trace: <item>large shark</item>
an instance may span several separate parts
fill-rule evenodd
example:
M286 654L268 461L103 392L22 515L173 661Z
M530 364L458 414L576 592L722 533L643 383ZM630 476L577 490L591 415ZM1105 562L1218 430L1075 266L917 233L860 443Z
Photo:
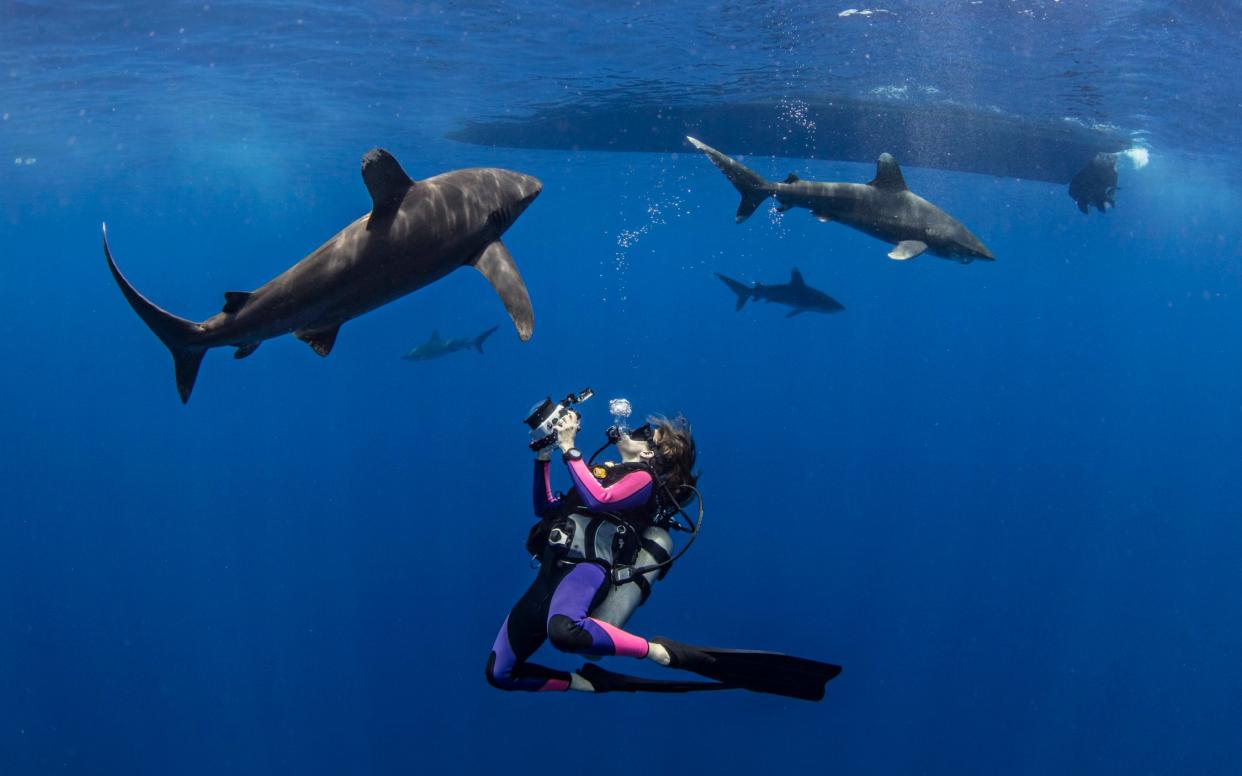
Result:
M438 358L456 352L472 348L477 349L479 353L483 353L483 344L486 339L497 330L498 326L494 326L475 337L468 337L443 339L437 330L433 332L427 341L411 349L401 358L412 361L423 361Z
M236 346L235 359L250 356L262 341L292 332L321 356L328 356L345 322L432 283L465 264L474 267L488 279L499 294L523 342L533 331L533 312L525 284L501 237L541 191L542 183L529 175L497 168L475 168L447 172L418 182L412 181L389 152L375 148L362 157L362 177L374 203L371 212L359 218L300 261L253 292L227 291L222 311L200 324L174 316L145 299L120 273L108 247L106 224L103 231L104 253L113 276L132 307L173 354L178 392L183 403L189 400L204 353L213 347Z
M796 207L806 208L821 222L836 221L895 245L888 257L898 260L914 258L925 251L964 263L977 259L994 260L993 254L974 234L945 211L908 190L898 163L887 152L879 157L875 179L866 184L835 182L801 181L792 172L784 182L770 182L737 161L692 137L686 137L693 146L706 154L743 196L735 217L738 224L744 221L769 197L775 197L780 211Z
M793 268L789 283L769 285L757 282L750 286L719 273L714 274L737 294L736 310L740 311L748 300L762 301L780 304L792 308L786 317L792 317L805 312L835 313L844 310L844 306L827 294L806 284L799 269Z

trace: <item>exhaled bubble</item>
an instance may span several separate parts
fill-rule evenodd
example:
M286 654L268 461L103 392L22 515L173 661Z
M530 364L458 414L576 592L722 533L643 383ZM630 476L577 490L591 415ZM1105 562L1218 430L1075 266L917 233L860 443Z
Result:
M657 181L648 192L654 198L648 198L643 209L645 221L641 226L624 228L617 233L616 244L618 249L612 260L611 277L609 281L611 296L621 302L628 301L628 251L633 248L656 227L666 225L671 221L694 212L698 207L697 203L692 204L679 192L688 191L685 175L676 175L670 186L664 177ZM601 296L601 301L607 301L608 296Z

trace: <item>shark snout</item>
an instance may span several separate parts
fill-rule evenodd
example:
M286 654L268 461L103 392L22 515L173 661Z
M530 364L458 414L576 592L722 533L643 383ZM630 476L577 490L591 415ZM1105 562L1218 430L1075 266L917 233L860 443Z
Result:
M515 199L512 205L514 218L521 214L542 191L542 181L532 176L515 172L507 172L510 178L508 187Z
M487 184L484 192L480 192L477 204L486 216L488 224L502 234L515 222L542 191L542 184L540 180L532 176L510 170L491 168L475 172L475 177L482 180Z
M522 186L527 193L526 196L531 201L541 193L543 186L540 180L532 176L522 174Z
M990 261L994 261L995 257L992 253L982 242L978 242L977 246L975 247L975 251L978 257Z
M538 197L542 190L542 184L540 180L531 176L524 176L523 187L524 195L519 203L519 212L524 211L526 207Z
M957 250L952 252L960 258L966 260L981 260L994 261L995 257L988 247L973 234L967 232L957 238Z

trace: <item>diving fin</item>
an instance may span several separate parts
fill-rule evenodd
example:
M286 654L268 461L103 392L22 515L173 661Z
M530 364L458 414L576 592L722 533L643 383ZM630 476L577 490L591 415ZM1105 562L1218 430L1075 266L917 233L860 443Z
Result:
M624 692L680 693L734 689L728 685L716 682L658 680L632 676L612 672L592 663L586 663L576 672L589 682L596 693Z
M806 700L817 701L823 699L827 682L839 675L842 668L836 665L774 652L693 646L656 636L651 642L662 645L672 657L671 666L694 672L728 686L759 692Z

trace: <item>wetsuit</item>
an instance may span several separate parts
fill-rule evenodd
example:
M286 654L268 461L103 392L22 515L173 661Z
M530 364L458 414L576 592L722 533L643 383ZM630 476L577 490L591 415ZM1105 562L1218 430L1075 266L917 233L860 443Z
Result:
M644 658L648 651L648 641L587 615L608 592L608 574L613 559L604 546L598 556L592 549L600 545L593 530L585 552L571 561L560 547L546 543L542 549L540 573L503 622L489 657L486 672L488 682L499 689L532 691L567 690L570 684L570 673L525 662L548 639L558 650L585 655L615 655ZM653 479L646 467L621 465L599 470L600 478L579 458L564 458L575 487L559 498L551 492L549 461L535 461L534 512L545 523L557 519L577 519L580 527L584 525L579 510L604 511L625 516L626 521L638 525L651 520L656 510Z

